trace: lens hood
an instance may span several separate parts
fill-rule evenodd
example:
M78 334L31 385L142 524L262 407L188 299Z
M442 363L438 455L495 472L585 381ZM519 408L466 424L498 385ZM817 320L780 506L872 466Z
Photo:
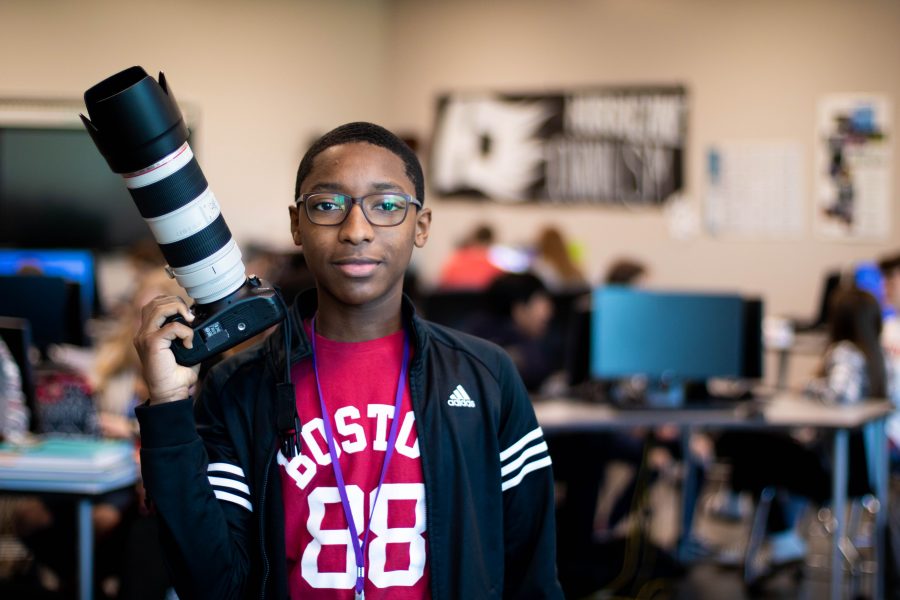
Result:
M120 72L98 83L85 92L84 97L89 119L81 115L83 123L112 170L121 174L134 172L153 164L178 149L188 139L188 131L174 97L167 87L164 75L160 73L159 82L150 77L142 67L134 66Z

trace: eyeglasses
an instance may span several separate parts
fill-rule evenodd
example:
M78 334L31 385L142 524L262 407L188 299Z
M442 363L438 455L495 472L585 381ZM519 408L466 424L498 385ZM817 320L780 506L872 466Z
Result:
M420 209L423 205L419 200L407 194L391 192L387 193L374 193L359 197L354 197L344 194L329 192L305 193L295 200L298 206L303 203L308 218L314 225L335 226L344 222L355 204L359 204L367 222L374 226L385 227L397 226L405 220L410 203Z

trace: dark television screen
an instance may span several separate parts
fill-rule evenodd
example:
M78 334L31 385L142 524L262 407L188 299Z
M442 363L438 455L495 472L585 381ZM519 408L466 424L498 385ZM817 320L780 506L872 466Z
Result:
M52 128L0 127L0 245L33 248L50 248L71 247L106 249L127 246L150 234L128 193L120 176L112 172L86 132L77 128Z

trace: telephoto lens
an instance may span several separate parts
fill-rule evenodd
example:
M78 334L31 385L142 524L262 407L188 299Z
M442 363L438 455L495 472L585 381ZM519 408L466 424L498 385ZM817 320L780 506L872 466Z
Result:
M89 118L80 115L85 127L112 170L121 175L141 215L149 227L168 263L167 270L195 302L190 309L196 318L191 325L194 330L193 347L190 351L178 342L172 348L178 363L191 366L244 341L284 319L284 303L272 286L254 276L247 277L240 251L221 213L220 207L189 145L187 126L162 73L158 82L137 65L109 77L87 90L84 97Z

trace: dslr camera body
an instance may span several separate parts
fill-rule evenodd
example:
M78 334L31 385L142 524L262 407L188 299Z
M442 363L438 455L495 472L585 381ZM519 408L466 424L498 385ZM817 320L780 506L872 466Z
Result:
M196 318L190 325L194 332L193 347L189 350L176 340L172 347L177 363L189 366L199 363L256 335L286 318L285 304L274 287L253 275L247 277L240 251L221 213L219 205L188 144L188 129L162 72L158 82L137 65L109 77L87 90L84 97L89 118L81 115L82 122L112 170L122 176L131 196L168 262L167 271L195 302L190 309ZM185 321L179 315L166 321Z

